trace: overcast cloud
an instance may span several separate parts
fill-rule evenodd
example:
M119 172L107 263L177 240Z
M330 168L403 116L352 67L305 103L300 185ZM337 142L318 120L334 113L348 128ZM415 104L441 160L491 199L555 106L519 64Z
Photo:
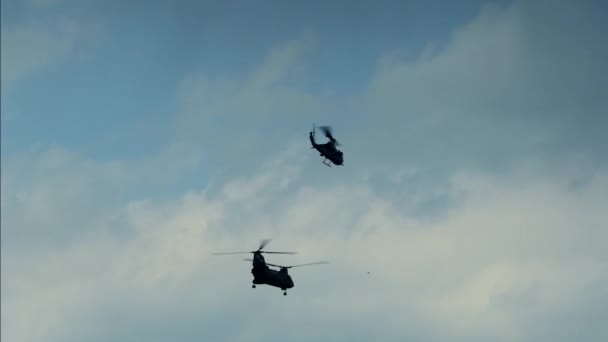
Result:
M214 2L169 5L58 1L2 1L2 269L2 341L460 341L602 341L608 339L605 321L608 316L608 226L607 99L606 5L594 1L470 3L452 7L370 2L341 12L316 2L277 16L272 1L255 10L241 3L243 13ZM239 256L210 256L212 252L250 250L264 238L273 238L267 249L298 251L297 256L268 256L270 263L293 264L325 260L331 264L290 270L296 286L284 297L279 289L263 286L251 289L250 265ZM333 125L345 155L345 166L327 168L310 148L307 135L312 123ZM352 31L360 34L353 39L341 34ZM5 22L8 9L15 15Z

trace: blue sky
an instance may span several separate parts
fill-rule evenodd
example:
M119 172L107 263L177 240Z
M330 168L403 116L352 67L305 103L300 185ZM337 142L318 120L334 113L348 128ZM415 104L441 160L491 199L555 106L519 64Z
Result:
M195 341L316 340L507 341L604 340L608 332L597 317L605 316L608 293L605 208L608 204L607 76L606 5L599 1L534 2L482 1L320 1L296 2L7 0L2 2L2 339L24 341ZM296 287L284 298L276 288L250 288L250 266L238 257L213 257L210 252L253 249L262 238L273 238L272 248L298 250L298 256L276 259L277 264L329 260L332 264L293 270ZM313 123L332 125L345 155L345 167L327 168L309 147L307 134Z
M463 23L477 14L479 3L473 2L447 9L440 1L433 6L421 3L387 2L378 7L366 5L347 6L349 2L312 2L299 7L281 2L266 2L262 5L244 1L228 4L221 2L130 2L118 1L81 3L61 0L54 6L34 10L25 2L7 2L5 16L9 30L20 22L35 26L42 32L48 27L55 40L39 44L62 45L72 54L36 75L30 76L28 94L15 90L9 102L3 104L7 111L36 113L40 116L15 121L10 132L15 138L7 141L3 151L7 156L34 139L44 144L51 143L80 146L90 153L106 158L116 157L115 153L147 153L168 135L161 127L172 123L176 107L176 89L179 82L196 70L211 78L238 77L256 68L272 47L314 31L318 50L306 60L308 68L297 85L313 93L328 91L344 97L363 89L373 72L378 59L388 50L405 50L414 55L430 41L442 44L448 37L452 26ZM136 124L144 125L146 130L158 129L157 135L143 134L137 143L115 140L113 136ZM446 17L439 9L453 14ZM33 127L31 121L44 122ZM29 101L33 93L37 101ZM39 55L43 51L28 51Z

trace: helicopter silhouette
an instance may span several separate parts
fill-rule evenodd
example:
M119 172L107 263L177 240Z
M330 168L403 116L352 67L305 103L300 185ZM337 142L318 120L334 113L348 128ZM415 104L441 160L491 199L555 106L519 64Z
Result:
M316 149L320 154L324 158L323 163L329 167L332 165L326 162L328 159L336 165L343 166L343 152L337 149L336 146L340 146L336 139L332 136L332 130L330 126L319 126L319 130L320 128L329 140L329 142L322 144L317 144L314 137L315 135L315 126L313 123L313 130L309 134L309 138L312 145L311 149Z
M253 275L252 288L256 288L256 285L260 285L263 284L279 288L283 290L283 294L287 296L287 289L290 289L294 287L294 283L291 277L288 273L289 268L328 263L324 261L290 266L283 266L267 263L261 253L276 254L297 254L294 252L277 252L261 251L272 239L265 239L261 241L259 248L256 251L244 252L212 253L215 255L242 254L253 253L253 259L242 259L246 261L251 261L253 267L251 271ZM278 267L279 270L270 269L269 266Z

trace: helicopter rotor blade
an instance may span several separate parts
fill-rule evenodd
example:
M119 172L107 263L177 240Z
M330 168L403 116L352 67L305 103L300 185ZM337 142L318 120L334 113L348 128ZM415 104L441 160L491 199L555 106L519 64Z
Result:
M259 253L257 252L264 254L289 254L294 255L292 254L297 254L297 252L281 252L265 251L261 251L257 250L259 251L241 252L234 252L214 253L210 253L213 255L227 255L240 254Z
M340 146L339 142L333 137L332 132L332 127L330 126L319 126L319 127L323 132L328 139L337 146Z
M321 261L319 262L315 262L303 264L288 266L286 267L289 268L298 267L314 265L329 264L329 262L325 261Z
M226 252L222 253L212 253L212 255L224 255L241 254L245 254L254 253L252 252Z
M319 126L319 128L327 137L332 136L332 127L330 126Z
M270 239L263 239L260 243L258 250L259 251L260 251L272 240Z
M242 252L232 252L216 253L212 253L212 255L224 255L239 254L257 253L278 254L296 254L296 252L280 252L266 251L262 251L262 249L272 240L270 239L262 239L260 243L259 247L256 251Z
M313 265L326 264L330 263L326 261L322 261L320 262L315 262L303 264L287 266L276 265L274 264L266 263L267 265L281 268L285 268L289 269L289 268L306 266Z

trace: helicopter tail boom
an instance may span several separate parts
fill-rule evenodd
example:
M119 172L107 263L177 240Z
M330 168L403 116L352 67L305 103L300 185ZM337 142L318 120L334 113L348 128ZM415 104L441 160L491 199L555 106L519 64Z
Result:
M310 148L317 148L318 144L316 142L314 137L315 131L314 127L313 125L313 130L310 132L309 137L312 147Z
M314 147L315 149L316 145L317 145L313 136L311 132L311 134L309 136L310 141L313 149Z

